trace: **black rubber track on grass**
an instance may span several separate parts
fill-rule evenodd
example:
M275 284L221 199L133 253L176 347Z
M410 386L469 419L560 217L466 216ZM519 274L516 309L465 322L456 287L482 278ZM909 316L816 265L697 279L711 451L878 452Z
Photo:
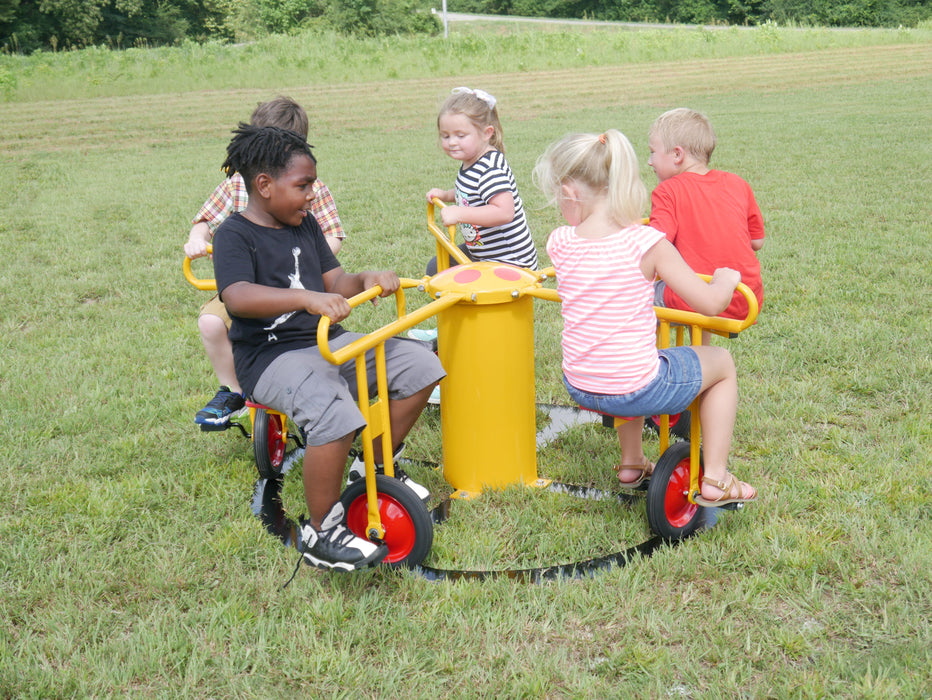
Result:
M485 570L442 569L421 565L414 566L410 570L430 581L455 580L486 580L498 578L506 578L521 582L538 583L560 579L576 579L585 578L623 566L636 559L649 556L665 544L674 545L678 542L655 536L639 544L615 553L582 561L521 569ZM285 512L281 498L282 478L273 480L261 478L256 482L251 506L253 512L262 522L269 533L281 540L286 547L297 547L298 539L297 533L298 523ZM614 499L625 504L637 499L634 495L624 493L617 494L569 484L552 483L546 488L554 492L598 500ZM435 524L442 524L450 515L452 500L446 499L431 511L431 518ZM304 450L296 450L290 453L282 470L282 477L300 457ZM713 525L713 521L706 524L704 529Z

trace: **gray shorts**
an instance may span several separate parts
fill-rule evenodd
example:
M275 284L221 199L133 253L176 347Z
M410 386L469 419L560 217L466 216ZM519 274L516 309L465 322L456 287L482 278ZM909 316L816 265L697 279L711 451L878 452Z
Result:
M654 306L657 307L666 308L663 300L666 284L663 280L659 280L654 283Z
M354 359L337 367L324 359L316 345L308 348L286 352L275 359L260 376L252 395L253 400L285 414L305 431L308 444L318 446L332 442L364 427L365 422L357 406L357 385ZM386 368L389 399L405 399L446 376L437 356L418 341L401 338L391 338L385 344ZM370 398L376 394L374 350L366 354ZM346 332L329 342L331 350L336 350L363 336L356 333Z

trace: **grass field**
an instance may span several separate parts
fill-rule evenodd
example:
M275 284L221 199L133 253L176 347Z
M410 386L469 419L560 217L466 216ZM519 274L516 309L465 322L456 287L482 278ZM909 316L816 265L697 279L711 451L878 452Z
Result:
M61 57L62 92L56 96L53 59L24 93L24 72L0 108L0 331L0 471L9 504L0 517L0 696L19 697L772 697L915 698L932 696L932 427L932 330L926 297L932 288L928 106L932 101L932 37L892 32L774 52L709 48L702 54L585 59L537 55L511 70L498 67L491 38L487 69L413 71L385 43L370 73L356 54L352 75L263 69L234 88L189 77L211 75L216 57L192 58L174 88L157 62L177 59L153 51L154 88L71 66L80 56ZM383 570L342 577L306 568L282 591L298 556L268 535L249 509L256 475L247 443L235 435L198 433L192 416L216 388L197 336L195 312L204 298L181 277L181 248L194 212L217 182L230 129L260 101L284 92L308 107L321 178L334 193L349 235L341 260L348 270L389 267L416 278L432 251L424 223L423 193L453 180L456 166L436 147L435 110L450 87L480 86L499 97L507 147L540 249L559 217L531 187L530 168L548 143L568 131L620 128L638 148L648 188L657 183L646 163L647 126L666 108L687 105L708 113L719 135L713 166L740 173L754 186L769 236L762 254L766 300L759 324L728 344L738 365L741 399L731 468L761 490L761 501L691 541L591 578L529 585L508 580L439 582ZM503 569L572 561L625 549L650 537L641 504L628 508L510 489L457 507L450 522L438 528L428 564L438 567ZM541 475L610 489L617 452L609 430L577 428L539 454ZM559 309L536 303L537 401L568 404L559 379ZM440 462L438 416L430 412L412 433L411 457ZM412 474L440 495L449 491L438 471L414 467ZM283 488L286 508L302 508L300 484L290 473ZM383 323L384 305L352 319L364 330ZM669 46L692 46L694 34L672 32ZM252 71L229 56L229 71Z

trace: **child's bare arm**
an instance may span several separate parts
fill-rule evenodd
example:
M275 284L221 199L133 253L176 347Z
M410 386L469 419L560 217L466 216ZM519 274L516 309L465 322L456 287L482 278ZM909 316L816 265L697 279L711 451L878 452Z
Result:
M313 314L327 315L334 322L339 322L348 316L351 309L345 298L341 294L316 292L309 290L272 287L241 281L231 284L222 291L222 299L231 315L247 318L260 318L273 317L293 311L304 310Z
M342 249L343 239L330 236L326 236L326 241L332 253L336 256L340 251Z
M445 207L441 212L441 220L445 226L466 223L482 227L500 226L509 223L514 219L515 211L514 198L511 192L501 192L489 200L488 204L481 206L472 206L468 207L454 206Z
M762 249L764 245L764 239L763 238L759 239L753 239L750 241L752 250L756 253Z
M382 287L381 298L395 293L400 286L400 281L397 275L391 271L365 271L358 273L349 273L339 267L324 273L324 280L325 288L328 292L341 295L347 299L377 285Z
M735 288L742 278L739 272L729 268L720 268L714 271L711 281L707 283L696 274L683 259L674 246L664 239L655 244L642 258L641 269L648 279L659 277L694 310L702 315L715 316L725 310L731 302Z
M193 259L207 255L206 249L211 240L217 227L236 210L232 180L228 178L219 184L211 195L204 203L194 218L194 223L189 233L189 238L184 247L185 252L188 257Z
M208 224L202 220L193 225L189 233L189 238L184 247L184 251L187 257L193 259L207 255L207 247L211 240L211 233Z

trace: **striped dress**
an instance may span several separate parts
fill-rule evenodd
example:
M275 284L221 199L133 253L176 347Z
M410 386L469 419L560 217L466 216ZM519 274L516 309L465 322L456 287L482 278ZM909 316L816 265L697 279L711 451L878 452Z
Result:
M501 151L492 150L480 157L473 165L459 170L455 184L455 203L460 206L485 206L497 194L510 191L514 199L515 214L512 221L504 225L493 227L481 227L461 222L460 227L470 257L477 261L483 260L508 263L520 267L534 270L538 269L538 255L527 222L522 201L518 192L514 176Z
M653 310L653 282L644 278L639 266L643 255L665 236L652 228L637 224L598 239L587 239L576 236L574 227L566 226L554 230L548 239L547 250L555 268L564 324L562 337L563 371L570 384L581 390L596 394L615 395L627 394L645 387L657 374L659 363L656 345L656 317Z

